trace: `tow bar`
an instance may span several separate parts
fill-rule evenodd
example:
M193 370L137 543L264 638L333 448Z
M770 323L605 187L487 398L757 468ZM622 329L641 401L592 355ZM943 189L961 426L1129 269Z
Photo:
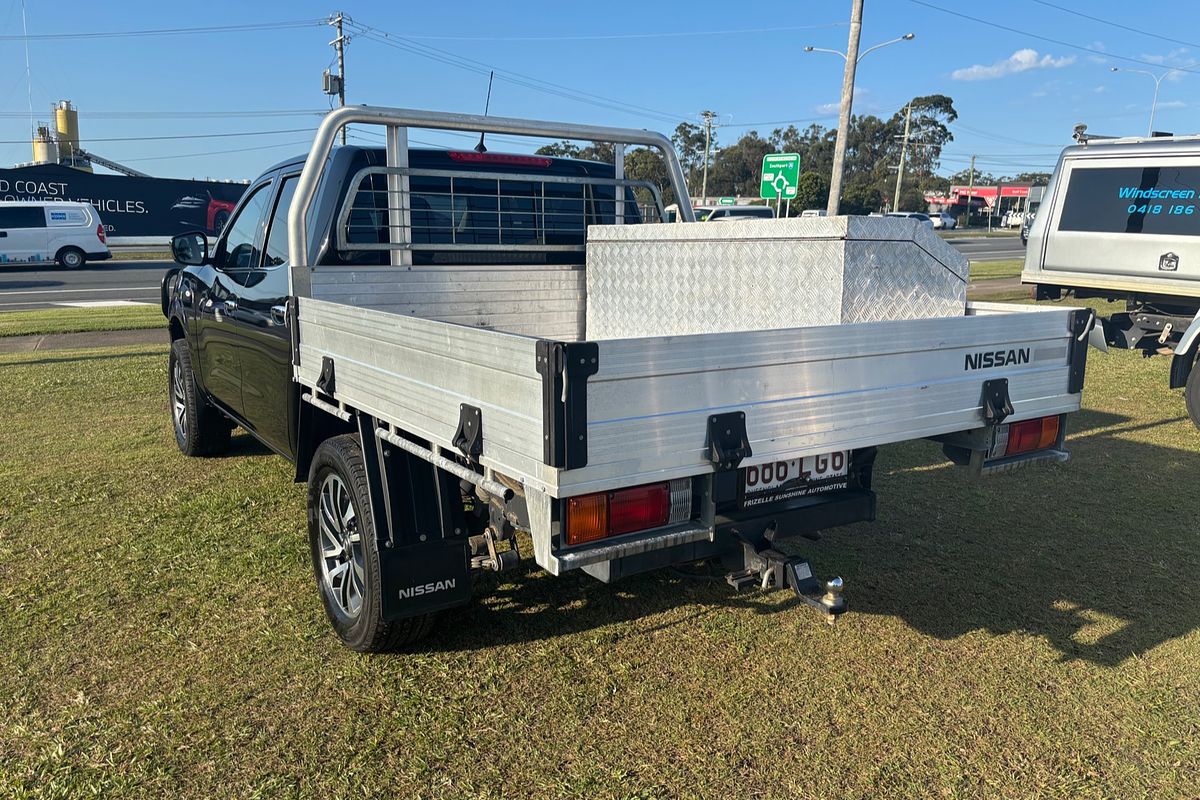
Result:
M787 555L773 548L770 540L773 530L768 529L767 534L759 541L743 541L744 555L744 568L726 574L726 582L738 592L756 586L762 589L791 587L801 601L825 615L826 621L832 625L840 615L847 611L847 606L843 593L843 580L838 576L822 584L813 574L811 567L803 557Z

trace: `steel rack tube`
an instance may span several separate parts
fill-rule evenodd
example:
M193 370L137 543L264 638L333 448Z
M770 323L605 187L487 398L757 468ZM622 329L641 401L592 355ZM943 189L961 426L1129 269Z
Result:
M586 125L546 121L368 106L345 106L326 113L316 133L297 186L294 200L288 214L289 249L292 265L310 267L307 219L329 156L338 133L348 124L373 124L391 128L406 127L526 136L550 139L578 139L648 146L660 150L684 222L695 222L694 212L691 207L684 174L670 139L662 134L648 130Z

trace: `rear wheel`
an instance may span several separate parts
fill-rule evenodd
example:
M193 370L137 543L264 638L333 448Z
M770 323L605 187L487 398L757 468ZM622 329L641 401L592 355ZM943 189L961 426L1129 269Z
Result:
M1192 368L1185 389L1185 398L1188 415L1196 427L1200 429L1200 354Z
M59 264L68 269L76 269L82 267L86 262L86 257L83 251L75 247L65 247L60 250L56 256L56 260Z
M325 440L314 454L308 480L308 523L311 555L318 589L328 618L337 635L349 648L361 652L384 652L415 642L430 633L435 614L390 621L382 620L382 584L378 542L369 503L367 476L358 436L342 435Z
M232 426L231 422L204 400L198 389L185 340L177 339L172 344L169 361L169 394L173 425L177 444L181 452L189 456L203 456L223 452L228 448Z

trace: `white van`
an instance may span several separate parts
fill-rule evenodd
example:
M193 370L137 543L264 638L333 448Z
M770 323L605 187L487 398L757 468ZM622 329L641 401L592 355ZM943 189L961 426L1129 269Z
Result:
M56 262L67 268L79 268L89 261L107 260L111 257L103 224L96 209L87 202L19 201L15 202L0 202L0 265Z

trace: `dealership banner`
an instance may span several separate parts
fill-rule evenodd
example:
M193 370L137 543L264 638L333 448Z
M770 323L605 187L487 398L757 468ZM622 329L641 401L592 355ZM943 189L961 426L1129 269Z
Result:
M52 164L0 169L0 201L40 200L90 202L98 211L109 236L130 238L167 237L190 230L202 230L211 235L218 233L228 219L236 203L248 186L244 183L188 180L96 174Z

